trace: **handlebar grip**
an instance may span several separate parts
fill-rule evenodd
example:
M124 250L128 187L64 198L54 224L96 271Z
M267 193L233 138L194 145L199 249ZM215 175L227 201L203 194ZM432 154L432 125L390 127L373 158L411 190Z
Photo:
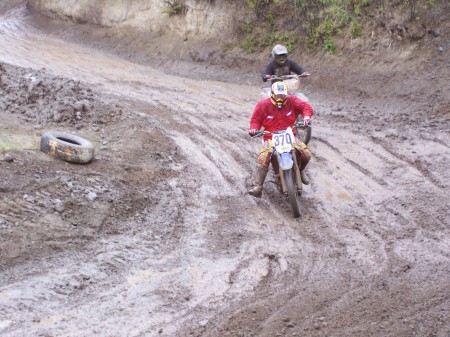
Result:
M295 123L294 126L296 128L304 128L311 127L311 121L310 124L305 126L304 124L300 122L301 123Z

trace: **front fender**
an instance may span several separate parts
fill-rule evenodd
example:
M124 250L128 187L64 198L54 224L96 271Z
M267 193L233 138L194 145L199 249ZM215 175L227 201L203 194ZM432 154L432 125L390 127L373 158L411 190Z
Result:
M283 170L291 169L293 166L293 161L292 154L289 152L284 152L286 153L281 153L279 158L280 162L280 168Z

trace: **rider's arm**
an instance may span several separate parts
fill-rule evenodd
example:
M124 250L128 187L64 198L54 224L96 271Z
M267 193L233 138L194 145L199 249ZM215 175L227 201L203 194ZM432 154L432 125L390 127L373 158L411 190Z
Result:
M302 115L303 118L308 117L312 118L314 111L310 104L307 102L303 101L297 97L295 96L290 96L290 99L292 99L295 108L294 110L296 115Z
M263 105L260 100L260 102L257 103L252 114L250 122L250 126L249 128L250 130L254 129L256 130L260 130L263 124L263 114L264 108L263 110Z
M262 74L262 78L263 82L265 82L269 79L268 78L267 76L271 77L274 73L273 61L271 61L271 62L267 64L265 69Z
M291 72L295 73L295 74L299 75L305 72L305 69L301 66L295 62L290 60L289 59L290 63L290 68Z

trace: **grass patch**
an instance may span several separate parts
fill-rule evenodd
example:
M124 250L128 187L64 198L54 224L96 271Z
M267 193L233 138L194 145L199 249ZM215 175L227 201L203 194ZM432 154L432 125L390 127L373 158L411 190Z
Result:
M0 152L13 151L34 149L38 149L39 145L33 138L28 135L21 133L16 130L12 129L0 129Z
M23 150L24 148L23 144L21 144L9 142L1 141L0 139L0 152L6 151L17 150Z

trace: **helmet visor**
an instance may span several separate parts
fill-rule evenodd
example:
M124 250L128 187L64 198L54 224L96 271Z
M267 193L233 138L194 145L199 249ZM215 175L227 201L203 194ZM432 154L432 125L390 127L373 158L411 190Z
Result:
M272 96L274 100L278 103L282 103L286 100L288 96L285 94L281 94L282 93L278 94L273 94Z

